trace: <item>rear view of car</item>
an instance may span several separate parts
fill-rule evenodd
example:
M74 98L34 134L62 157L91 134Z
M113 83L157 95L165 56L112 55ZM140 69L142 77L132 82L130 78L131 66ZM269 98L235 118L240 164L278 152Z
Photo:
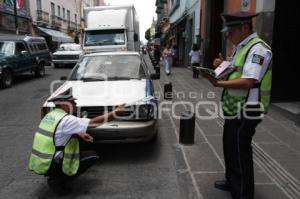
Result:
M68 65L75 65L83 54L83 52L80 45L79 44L71 43L64 43L66 44L61 44L56 52L53 53L53 61L52 59L55 68L56 68Z

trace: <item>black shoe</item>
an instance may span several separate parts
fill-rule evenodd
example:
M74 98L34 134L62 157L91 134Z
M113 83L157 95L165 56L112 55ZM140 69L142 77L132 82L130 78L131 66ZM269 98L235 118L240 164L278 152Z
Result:
M215 181L214 185L215 187L215 188L225 191L230 191L230 184L225 180L221 180L223 181Z
M54 192L59 196L65 196L69 194L72 190L71 187L66 186L66 184L64 184L55 178L50 177L49 179L48 177L47 183L49 187L50 187L53 192Z

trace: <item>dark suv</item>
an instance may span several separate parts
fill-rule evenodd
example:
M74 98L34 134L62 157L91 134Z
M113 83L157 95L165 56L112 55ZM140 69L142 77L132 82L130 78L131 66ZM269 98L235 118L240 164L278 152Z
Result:
M17 36L0 36L0 87L5 88L11 86L13 82L14 76L26 72L34 72L36 77L43 77L45 74L45 70L44 66L48 63L51 63L51 55L45 40L43 37L38 37L15 35Z

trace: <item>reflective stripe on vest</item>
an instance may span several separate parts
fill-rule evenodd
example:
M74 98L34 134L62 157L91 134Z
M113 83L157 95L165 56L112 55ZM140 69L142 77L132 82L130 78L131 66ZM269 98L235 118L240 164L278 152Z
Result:
M223 104L223 111L230 115L236 115L241 109L245 103L246 99L249 93L250 89L246 90L247 89L224 89L222 100ZM239 53L235 55L234 66L238 68L228 76L228 80L232 80L237 79L241 77L246 58L249 52L253 46L261 42L266 48L271 49L264 41L257 37L251 40L241 49ZM270 101L271 84L272 74L271 67L269 66L260 83L259 92L259 100L261 103L261 111L266 113L268 109Z
M33 143L32 152L30 158L29 165L29 169L34 172L38 174L46 174L49 169L55 153L56 151L54 140L55 132L58 125L63 118L67 113L60 109L55 109L48 113L42 120L39 126L39 128L35 135ZM77 139L72 137L69 141L65 147L64 151L63 168L63 172L67 175L75 175L79 167L79 143Z

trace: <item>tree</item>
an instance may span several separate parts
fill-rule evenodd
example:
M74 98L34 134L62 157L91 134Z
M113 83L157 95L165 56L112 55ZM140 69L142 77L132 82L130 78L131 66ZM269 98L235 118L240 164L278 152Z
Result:
M145 38L149 41L151 38L150 32L150 28L146 30L145 34Z

